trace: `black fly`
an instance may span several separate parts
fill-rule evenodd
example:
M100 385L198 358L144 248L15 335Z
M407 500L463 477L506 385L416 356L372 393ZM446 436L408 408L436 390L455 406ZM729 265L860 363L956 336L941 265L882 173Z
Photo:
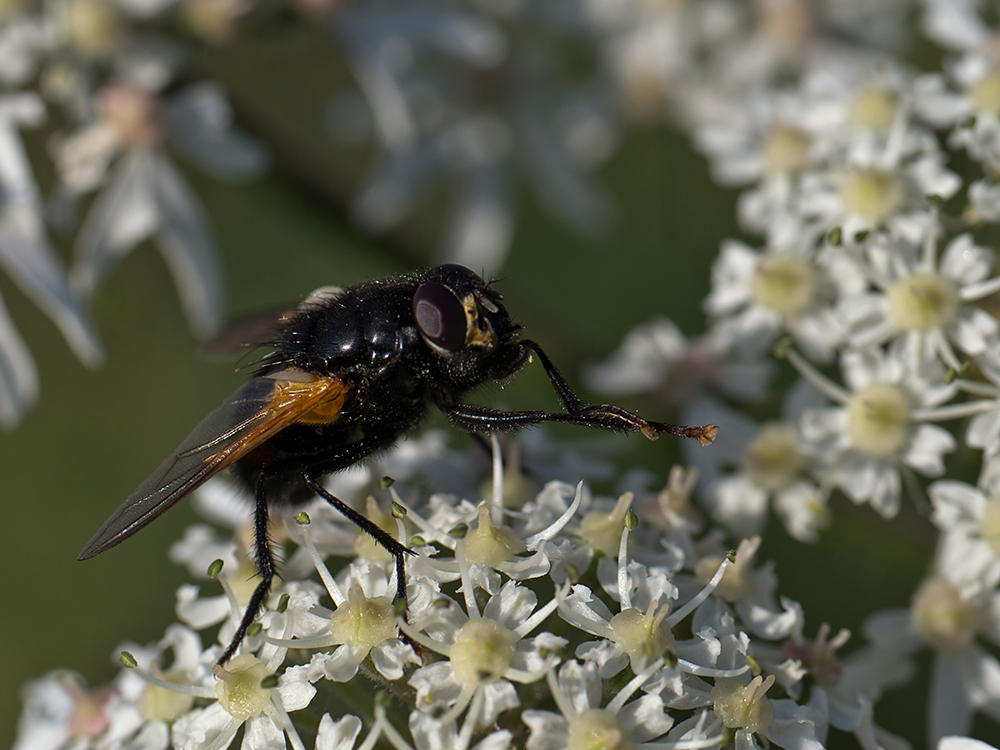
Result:
M280 319L270 353L264 356L260 370L195 428L176 450L122 504L81 551L79 560L91 558L126 540L218 472L228 468L254 501L255 558L261 577L234 636L218 663L223 665L233 656L262 608L276 571L268 531L268 505L297 505L319 495L391 553L396 561L398 597L406 601L405 556L410 550L321 486L322 477L361 461L386 448L421 422L431 405L441 410L461 429L481 433L511 430L548 421L626 432L636 431L653 440L663 433L712 442L716 426L686 427L648 421L614 405L586 405L578 398L538 344L522 337L502 305L503 296L470 269L456 265L441 265L422 272L368 282L342 291L317 294ZM462 403L463 395L485 382L505 380L520 370L535 355L541 361L565 412L505 411Z

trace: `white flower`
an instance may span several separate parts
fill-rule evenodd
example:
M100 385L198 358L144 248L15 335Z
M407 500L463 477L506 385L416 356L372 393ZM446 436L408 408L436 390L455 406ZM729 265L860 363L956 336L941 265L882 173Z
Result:
M694 144L710 158L715 180L723 185L739 185L760 183L756 189L768 196L757 197L775 207L765 213L773 214L774 210L788 208L787 199L795 189L794 179L800 173L814 166L816 157L812 146L818 117L804 96L786 92L769 97L764 96L750 104L741 100L734 101L727 117L720 117L692 130Z
M201 640L196 632L178 623L167 628L164 638L158 643L147 646L127 642L120 645L116 653L128 652L138 664L147 665L150 673L173 684L193 686L210 682L212 678L211 662L206 659ZM141 719L149 726L161 725L165 737L169 735L169 724L189 712L194 706L196 696L146 681L133 669L123 669L117 678L123 693L131 698ZM172 662L165 662L165 653L172 652Z
M629 333L619 349L606 362L592 366L584 373L588 389L613 396L641 393L655 393L671 406L689 405L705 391L714 388L731 397L744 401L758 400L765 394L773 368L758 352L734 347L732 337L725 337L711 332L701 339L687 340L672 321L662 318L640 326Z
M838 486L856 503L867 501L884 516L891 517L898 512L901 494L901 472L914 470L926 476L939 476L944 473L943 455L955 450L956 442L950 434L932 421L951 417L946 407L935 409L954 395L955 387L944 384L944 367L924 351L916 369L900 345L895 345L886 352L873 348L845 352L840 359L847 390L821 375L793 351L787 357L810 383L839 405L830 408L807 410L802 419L801 428L804 448L817 460L815 472Z
M220 560L214 561L209 570L209 576L215 578L223 590L223 594L212 596L202 596L200 586L192 584L182 584L176 591L176 610L179 620L198 630L222 623L217 633L218 645L224 646L230 643L241 621L243 613L256 587L255 577L259 571L245 552L240 555L240 564L233 569L227 570ZM275 607L284 595L297 596L314 595L317 585L309 581L296 581L281 588L273 587L265 604ZM243 643L245 651L256 651L260 646L262 636L250 634Z
M19 128L39 125L45 118L45 106L40 96L31 92L3 94L0 98L0 192L5 196L0 211L0 266L14 281L56 324L79 359L88 366L97 366L103 359L102 349L85 309L71 288L61 262L49 242L44 229L42 198L18 132ZM0 426L8 427L16 424L37 397L39 386L35 363L0 298Z
M802 246L788 251L769 248L758 252L741 243L730 240L723 243L720 255L713 266L713 287L705 302L705 309L722 324L725 333L733 337L733 346L768 349L782 333L787 332L811 356L822 361L829 360L844 334L831 306L838 296L835 280L817 261L815 252Z
M192 328L202 336L213 332L221 322L223 302L221 275L214 241L203 207L162 147L164 138L170 136L186 154L196 157L208 168L232 178L258 174L264 162L260 148L230 128L228 108L218 87L207 85L189 89L162 103L150 89L131 82L116 82L104 88L97 99L101 118L68 138L57 149L56 160L68 191L81 192L103 187L77 237L73 278L75 286L92 295L114 265L144 239L155 239L176 282Z
M537 598L533 592L510 581L489 600L481 616L466 578L463 583L469 615L465 615L452 606L426 609L404 632L422 645L449 658L417 670L408 682L417 690L417 705L422 711L444 706L448 710L442 719L447 722L454 719L472 703L468 720L490 725L501 712L520 705L517 693L509 680L525 683L539 681L559 660L550 654L565 645L565 640L545 632L528 640L526 636L541 624L557 605L555 599L536 611ZM426 636L415 629L426 631Z
M287 649L266 644L260 651L259 657L245 651L232 658L225 666L216 666L214 670L215 686L178 684L141 672L144 679L161 687L206 698L216 697L217 701L203 708L196 708L176 719L171 726L173 746L197 750L213 747L227 747L238 730L244 726L242 750L268 750L283 742L286 734L294 750L303 750L304 746L287 713L307 707L316 691L300 674L287 672L278 679L274 672L284 661ZM291 623L283 613L269 612L260 619L264 629L274 628L287 636Z
M885 610L869 617L863 629L870 644L844 661L851 673L853 688L875 700L885 687L905 681L913 671L912 657L923 646L933 650L932 682L926 715L930 742L935 743L948 734L965 734L970 731L974 713L980 711L996 720L1000 719L1000 662L977 642L977 637L982 636L997 644L1000 631L997 620L998 605L995 580L976 578L961 580L951 577L956 571L948 568L946 560L939 558L936 574L926 579L915 594L909 610Z
M715 464L707 474L710 480L705 498L714 518L738 537L762 533L770 500L791 535L802 541L815 541L819 530L827 525L829 518L827 506L829 491L818 487L808 477L813 458L803 450L798 423L805 409L822 404L822 396L804 380L788 390L783 402L781 419L759 425L741 413L730 410L720 411L714 423L719 424L723 449L713 450L705 462Z
M560 713L530 709L522 712L522 719L531 732L526 745L527 750L574 750L596 740L600 747L617 750L638 747L665 734L674 722L657 696L645 694L631 702L627 702L649 677L646 672L633 679L602 708L601 682L595 663L571 661L559 667L557 679L555 669L550 670L546 676L552 696Z
M650 570L638 562L629 562L627 557L629 529L627 524L621 535L617 568L602 564L612 558L601 558L598 567L598 575L605 591L620 603L620 611L614 616L599 598L586 586L578 584L559 588L556 593L560 616L579 630L599 636L603 640L581 644L576 653L579 658L597 664L601 678L611 678L629 664L635 674L645 673L653 662L676 661L677 672L664 674L654 671L647 674L651 682L673 682L680 672L724 677L742 673L747 667L719 671L708 664L691 662L674 656L687 653L675 641L672 630L706 600L723 579L729 561L721 560L717 570L704 587L668 616L671 601L677 599L677 590L668 577L668 572L663 567Z
M612 215L601 190L587 179L587 171L611 152L617 139L600 80L594 76L570 77L563 74L563 60L569 48L597 56L581 25L550 24L543 16L534 18L537 37L507 33L509 14L522 15L522 10L432 2L417 8L371 8L359 6L338 14L336 30L370 108L370 124L378 140L375 164L353 210L359 221L374 230L388 229L412 211L421 193L443 178L455 187L444 251L447 257L473 267L499 268L513 236L514 169L523 171L544 207L570 228L587 235L605 229ZM350 125L347 115L358 109L340 101L331 118L335 133ZM445 52L449 66L423 66L422 61ZM479 97L483 75L493 78L489 96Z
M790 700L769 700L765 694L774 683L774 675L764 678L758 675L748 683L739 678L726 678L717 680L711 694L713 711L720 725L736 730L736 747L753 747L755 743L751 735L759 734L781 747L808 750L821 750L823 746L815 736L815 727L809 709ZM710 724L705 731L713 731Z
M872 700L859 690L853 674L853 667L845 665L836 652L849 640L850 633L844 628L831 639L829 626L823 623L814 639L806 639L801 632L796 632L779 647L758 643L754 643L753 654L761 663L765 671L772 673L792 698L801 700L804 689L808 688L811 694L808 703L816 729L817 738L825 744L829 726L852 732L865 750L876 750L882 746L876 736L885 732L874 724Z
M839 310L848 327L847 340L852 347L863 348L902 338L911 357L915 358L928 346L952 369L962 365L953 347L973 357L989 356L990 351L1000 347L1000 326L994 318L974 303L1000 289L1000 278L989 278L994 259L992 251L974 244L970 234L963 234L950 241L940 258L936 258L938 221L931 219L923 242L917 245L895 238L875 239L867 244L870 278L879 291L845 297Z
M931 74L920 80L915 103L924 118L939 127L953 126L949 140L951 147L964 147L973 159L981 162L991 172L1000 167L1000 71L993 43L995 31L984 24L978 5L961 1L951 3L931 2L925 22L929 32L948 47L964 53L957 59L946 60L945 69L959 91L949 89L944 75Z
M804 475L810 459L800 448L799 428L795 423L782 421L764 424L745 450L739 473L727 475L717 482L712 492L714 517L734 533L757 534L762 532L769 500L773 501L774 509L781 517L789 533L800 541L815 542L818 537L818 531L829 524L828 496Z
M129 702L123 702L112 685L90 690L77 674L60 669L24 686L24 709L18 725L18 736L14 746L14 750L59 750L77 745L85 747L98 736L113 736L120 740L131 736L136 730L139 717Z
M849 162L833 165L827 170L808 174L803 177L797 208L805 236L814 236L833 227L840 227L847 240L855 240L864 232L883 227L912 241L925 236L923 214L927 206L927 196L933 195L948 199L961 188L961 179L944 167L945 155L940 149L934 136L899 118L893 134L875 148L851 155Z
M370 657L377 670L388 680L400 680L407 664L421 664L412 648L399 640L396 607L391 598L395 593L395 582L388 579L381 570L366 562L350 565L347 579L339 586L316 556L317 566L330 596L336 605L334 611L321 606L309 591L301 591L295 601L289 601L288 611L293 623L294 640L269 640L273 644L291 648L316 649L308 665L287 670L300 673L312 683L322 679L346 682L356 675L361 664ZM416 605L410 612L420 612L419 606L430 597L415 595ZM411 590L422 583L410 582ZM304 540L308 546L310 542L307 534ZM346 597L343 592L345 586L348 590ZM325 650L337 645L333 651Z
M927 489L933 508L932 519L942 532L939 542L939 555L943 557L952 572L960 580L970 580L982 575L1000 580L1000 497L994 494L988 495L980 489L961 481L945 479L933 483Z
M714 589L710 598L695 610L691 631L697 635L709 632L719 634L732 630L730 623L735 622L748 632L768 640L781 639L800 629L803 616L802 608L794 601L781 597L780 605L775 601L778 582L772 566L768 563L753 569L752 564L761 542L760 536L740 541L733 563L726 568L722 579ZM716 574L724 558L721 554L708 552L694 562L694 580L682 581L678 576L678 586L683 590L708 584ZM720 662L716 660L713 664L725 670L742 666L734 662ZM732 653L730 659L738 659L737 653Z
M671 468L666 486L657 493L642 492L636 502L636 509L643 523L659 533L665 532L670 535L677 533L686 537L696 535L702 531L703 523L701 516L694 506L692 494L699 475L697 469L676 465Z
M894 132L900 120L906 118L910 76L890 60L873 61L844 55L834 55L807 65L798 84L780 90L766 89L748 101L733 96L727 113L717 113L712 120L693 130L694 143L710 156L716 179L723 184L751 183L751 188L740 195L737 209L742 227L768 238L769 244L787 248L813 235L815 228L802 235L804 216L799 216L803 188L811 189L817 179L886 148L889 137L898 139L903 134Z

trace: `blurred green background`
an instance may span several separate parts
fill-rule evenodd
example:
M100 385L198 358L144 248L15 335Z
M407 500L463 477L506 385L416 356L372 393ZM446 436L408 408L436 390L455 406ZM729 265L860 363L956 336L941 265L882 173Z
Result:
M207 412L244 379L230 364L200 360L185 325L172 283L156 249L147 244L127 258L97 296L93 310L109 357L104 368L88 372L73 358L55 329L7 278L0 276L0 290L39 364L42 386L40 403L17 430L0 435L3 474L6 584L0 630L6 676L0 686L0 746L13 742L22 683L57 667L79 671L91 685L109 680L117 670L115 648L122 640L157 640L174 617L174 590L187 576L167 561L167 549L197 517L184 502L132 541L85 564L75 561L79 550L105 519ZM369 154L337 149L320 129L326 101L350 81L325 39L303 35L267 41L247 39L208 57L201 72L228 85L243 125L275 145L275 168L265 180L242 186L216 183L194 169L185 170L212 218L228 279L229 311L234 315L296 300L322 284L348 285L433 262L440 195L430 195L420 217L387 236L365 237L345 219L344 202L362 173ZM599 174L619 212L613 232L598 241L582 241L541 212L525 190L519 193L519 223L511 254L501 273L508 308L579 388L578 366L608 356L629 329L657 314L671 317L691 336L705 327L700 305L708 289L710 265L722 238L735 236L735 195L712 185L704 162L677 133L651 129L629 134L621 149ZM790 541L778 524L770 524L762 556L777 559L782 593L804 603L810 636L823 621L856 629L865 612L906 604L932 540L922 519L904 518L891 525L879 523L873 513L838 502L835 525L817 548ZM554 407L556 403L540 366L480 398L506 407ZM633 437L631 457L664 478L680 452L669 439L648 445ZM876 716L896 732L905 730L889 699ZM905 696L894 701L912 712ZM552 432L574 437L573 429ZM298 154L316 158L304 164Z

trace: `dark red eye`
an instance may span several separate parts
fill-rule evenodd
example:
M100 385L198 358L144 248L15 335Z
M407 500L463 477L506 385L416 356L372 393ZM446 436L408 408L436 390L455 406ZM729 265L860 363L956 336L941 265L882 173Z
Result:
M425 283L420 286L414 295L413 308L414 317L419 330L428 340L447 351L456 351L465 343L467 332L467 320L465 310L461 302L448 287L437 283Z

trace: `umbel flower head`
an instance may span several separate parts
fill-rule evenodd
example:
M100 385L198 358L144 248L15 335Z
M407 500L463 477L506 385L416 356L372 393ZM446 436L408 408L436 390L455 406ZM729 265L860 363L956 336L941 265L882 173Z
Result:
M773 639L759 619L767 598L756 595L757 609L728 606L731 575L751 581L750 560L758 542L746 542L731 556L710 537L694 538L688 528L669 540L640 533L644 525L627 495L616 500L592 495L583 484L552 483L516 512L497 505L505 475L498 452L488 498L480 498L473 480L468 497L425 493L417 483L374 491L392 498L399 535L416 553L408 575L409 606L406 613L393 601L395 566L391 560L335 557L318 545L340 522L316 505L285 521L292 551L264 615L237 655L222 667L215 665L242 610L221 562L211 565L212 579L230 603L215 642L207 645L194 629L216 623L192 620L191 599L179 598L179 612L187 624L171 624L163 641L148 647L128 644L122 656L123 671L111 685L90 689L60 671L29 686L17 749L59 747L69 738L93 748L115 740L135 747L219 750L238 741L248 750L285 746L415 748L446 746L455 748L562 747L628 748L720 743L730 728L788 743L787 735L769 729L795 710L763 696L777 677L752 677L754 639ZM222 549L213 535L188 533L184 544L185 560L200 558L196 545ZM807 718L796 723L798 740L815 742L817 727ZM350 502L365 503L371 487L356 483ZM361 715L331 715L334 706L350 706ZM57 695L65 711L40 710ZM210 491L206 499L228 502L225 492ZM377 677L383 697L377 699L370 678Z

